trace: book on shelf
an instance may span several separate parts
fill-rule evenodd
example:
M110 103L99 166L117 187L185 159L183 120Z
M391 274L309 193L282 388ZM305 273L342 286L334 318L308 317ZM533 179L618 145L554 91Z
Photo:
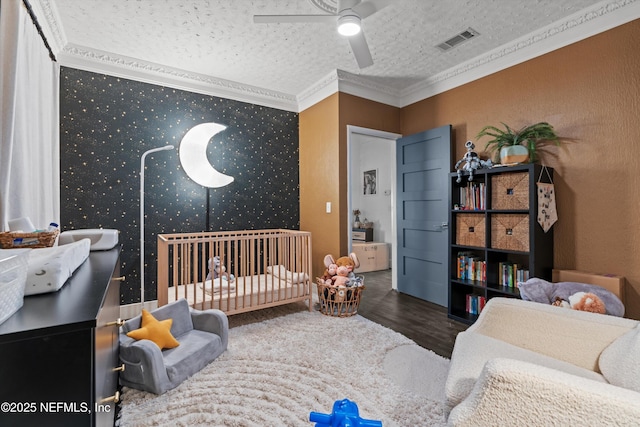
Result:
M486 210L486 186L484 182L470 182L468 185L459 189L459 195L460 205L463 210Z
M513 288L517 287L518 282L523 282L529 279L529 270L521 265L516 263L508 262L498 262L498 284L506 287Z
M457 279L465 280L486 281L486 261L483 260L474 253L466 252L459 252L457 258Z
M476 315L480 314L486 304L486 297L484 296L472 294L466 294L466 311L467 313Z

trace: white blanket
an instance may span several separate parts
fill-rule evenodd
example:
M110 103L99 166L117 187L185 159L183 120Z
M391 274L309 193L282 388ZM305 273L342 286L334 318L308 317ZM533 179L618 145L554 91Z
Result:
M281 278L293 284L303 283L307 281L309 277L307 274L300 272L292 272L286 269L286 267L282 265L278 265L276 266L271 266L267 267L267 273L272 274L276 277Z
M203 286L202 282L199 284L200 288L204 288L206 293L210 295L213 293L226 292L230 292L235 291L235 280L230 283L226 279L221 276L212 281L213 280L206 280Z
M31 249L29 257L27 278L25 288L25 295L30 295L58 291L73 273L88 257L90 250L90 239L83 239L74 243L48 248Z
M309 282L293 283L273 274L262 274L258 275L236 277L233 283L229 283L225 280L216 279L212 288L210 281L206 281L204 288L202 283L181 285L168 288L168 303L185 297L194 308L202 309L217 308L227 312L237 310L247 310L252 307L257 308L266 304L271 304L281 301L303 298L310 293Z

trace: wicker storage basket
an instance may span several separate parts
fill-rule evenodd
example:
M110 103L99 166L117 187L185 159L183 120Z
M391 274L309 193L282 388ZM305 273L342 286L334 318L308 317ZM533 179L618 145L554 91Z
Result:
M497 249L502 249L529 252L529 216L526 214L496 214L491 217L491 247Z
M461 245L483 247L485 246L485 219L484 214L456 214L456 244Z
M50 232L33 232L29 233L15 232L4 232L0 233L0 245L3 249L26 248L44 248L53 246L54 243L59 233L59 230L55 230Z
M510 209L529 209L529 174L526 172L518 172L516 173L508 173L498 174L491 177L492 191L491 209L505 210Z
M28 269L29 250L16 250L0 254L0 323L5 321L23 306L24 298L24 291Z
M325 315L339 317L346 317L355 315L357 312L364 286L341 288L337 289L334 287L326 285L321 278L316 278L319 302L320 304L320 312Z

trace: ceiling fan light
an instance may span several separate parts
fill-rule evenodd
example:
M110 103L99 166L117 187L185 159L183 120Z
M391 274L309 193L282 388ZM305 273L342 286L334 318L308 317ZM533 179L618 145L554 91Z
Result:
M361 31L361 21L359 17L354 15L344 15L339 17L338 22L338 31L340 35L347 36L353 36L357 34Z

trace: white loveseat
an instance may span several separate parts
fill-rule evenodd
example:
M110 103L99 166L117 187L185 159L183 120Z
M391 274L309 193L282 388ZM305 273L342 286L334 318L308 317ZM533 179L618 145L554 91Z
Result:
M452 355L446 388L448 423L455 426L547 426L551 425L610 426L630 426L640 424L640 322L624 318L578 311L533 302L503 298L494 298L489 301L474 325L458 335Z

